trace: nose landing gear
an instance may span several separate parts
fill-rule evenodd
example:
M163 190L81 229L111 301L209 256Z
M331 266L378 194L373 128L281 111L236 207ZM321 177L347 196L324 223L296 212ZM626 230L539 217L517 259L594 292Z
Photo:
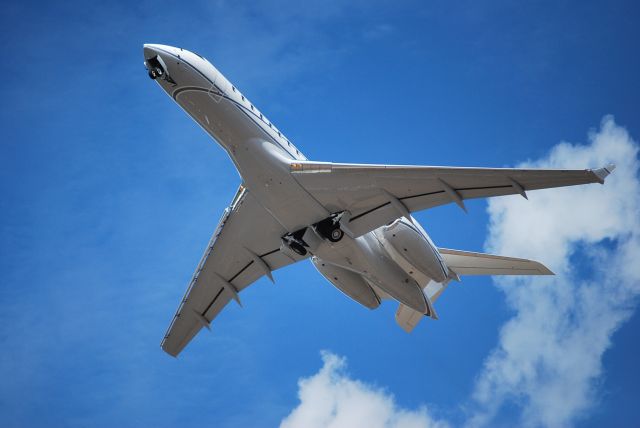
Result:
M155 57L149 58L145 60L145 67L147 68L149 77L153 80L157 79L159 77L164 76L166 68L161 58L156 55Z
M145 67L147 68L149 77L153 80L160 78L162 78L173 85L176 85L176 83L168 74L166 65L160 56L157 55L153 57L145 60Z
M161 76L161 72L155 69L150 69L148 72L149 77L153 80L154 80Z

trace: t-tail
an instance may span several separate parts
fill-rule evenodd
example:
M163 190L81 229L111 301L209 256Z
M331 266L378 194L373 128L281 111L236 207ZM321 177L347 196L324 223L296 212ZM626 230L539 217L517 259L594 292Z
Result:
M525 259L493 255L484 253L472 252L441 248L437 248L449 269L449 277L441 283L430 281L424 289L424 293L431 305L441 296L451 280L459 280L459 276L473 275L554 275L554 273L541 263L536 261ZM396 321L401 328L410 333L425 316L401 303L396 312ZM431 318L437 319L437 315Z

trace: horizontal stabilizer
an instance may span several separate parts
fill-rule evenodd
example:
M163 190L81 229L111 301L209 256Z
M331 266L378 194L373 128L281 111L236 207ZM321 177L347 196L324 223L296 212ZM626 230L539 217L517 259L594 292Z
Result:
M395 317L397 323L405 332L410 333L417 325L422 319L425 315L420 312L413 309L403 304L399 304Z
M437 320L438 316L432 303L442 294L448 283L438 284L440 283L430 282L423 290L427 302L428 310L428 314L424 314L409 307L401 303L399 305L395 317L397 323L405 332L410 333L425 316Z
M524 259L492 255L488 254L455 250L440 248L439 251L450 269L459 275L553 275L553 272L541 263L535 261Z

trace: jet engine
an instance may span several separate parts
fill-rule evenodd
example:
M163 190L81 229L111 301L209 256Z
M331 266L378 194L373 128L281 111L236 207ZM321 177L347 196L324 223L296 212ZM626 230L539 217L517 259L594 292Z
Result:
M439 283L448 279L448 269L438 251L424 231L417 225L412 224L403 218L401 218L389 225L382 227L379 231L392 258L402 257L407 262L432 280Z
M337 288L352 299L370 309L376 309L380 304L380 299L362 276L359 274L327 262L316 257L312 257L312 261L317 270Z

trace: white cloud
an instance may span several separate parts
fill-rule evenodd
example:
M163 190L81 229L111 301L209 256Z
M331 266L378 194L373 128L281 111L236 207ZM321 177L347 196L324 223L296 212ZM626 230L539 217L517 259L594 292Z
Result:
M448 427L446 423L434 420L425 408L410 410L399 408L396 404L392 395L379 388L351 379L345 372L346 360L328 352L322 352L324 365L318 373L308 378L304 378L299 381L299 394L300 404L281 422L281 428L295 428L299 427L312 428L355 428L359 427L376 428L407 428Z
M557 273L556 277L515 277L497 280L515 314L502 328L498 345L487 359L477 381L473 396L477 409L469 421L470 426L487 425L505 404L516 404L521 410L522 425L567 426L586 416L598 399L597 381L602 373L602 355L611 345L611 336L632 314L640 289L640 198L638 147L624 129L616 125L612 117L605 117L598 132L589 135L590 144L584 146L562 143L554 147L547 158L521 165L526 167L578 168L603 166L611 161L618 167L603 186L595 185L531 192L529 203L521 198L496 198L489 202L490 226L486 248L494 253L527 257L543 261Z

